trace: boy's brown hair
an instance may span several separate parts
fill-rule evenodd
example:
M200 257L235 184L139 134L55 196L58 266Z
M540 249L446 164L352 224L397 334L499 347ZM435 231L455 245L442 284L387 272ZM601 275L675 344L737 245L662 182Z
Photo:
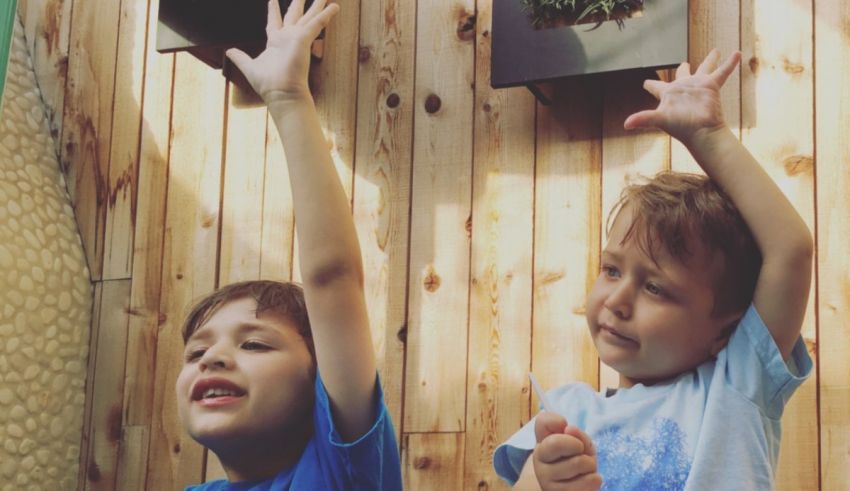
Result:
M298 284L264 280L233 283L220 288L198 301L187 316L182 328L182 335L185 344L195 331L201 326L220 308L228 302L246 298L254 299L257 304L256 316L266 312L272 312L283 316L293 322L298 332L304 340L315 363L314 344L302 288Z
M608 230L621 210L627 205L632 206L633 220L622 242L635 237L641 250L654 260L657 245L663 246L676 260L686 261L693 253L689 248L690 241L699 241L712 258L719 252L723 262L721 271L715 281L715 300L712 314L717 317L745 310L751 302L763 259L751 232L735 206L722 190L706 176L674 172L661 172L647 182L626 186L608 218Z

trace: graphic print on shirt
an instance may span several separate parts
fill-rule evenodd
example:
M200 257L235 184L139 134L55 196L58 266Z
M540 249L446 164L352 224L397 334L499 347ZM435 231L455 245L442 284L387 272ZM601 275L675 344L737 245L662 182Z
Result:
M674 420L663 418L655 418L637 434L628 433L619 426L609 428L597 434L594 438L597 450L597 462L599 472L603 478L602 490L679 490L683 489L690 471L691 463L687 453L685 435Z

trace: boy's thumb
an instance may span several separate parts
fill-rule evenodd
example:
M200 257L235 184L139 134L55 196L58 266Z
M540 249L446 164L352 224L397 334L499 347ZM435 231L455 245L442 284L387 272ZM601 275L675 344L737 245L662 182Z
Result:
M567 425L566 419L560 415L551 412L543 411L537 415L534 428L535 432L536 442L539 443L549 435L556 433L563 433Z
M231 48L226 51L227 58L231 60L242 73L247 77L248 75L246 72L247 65L252 59L251 57L242 51L237 48Z

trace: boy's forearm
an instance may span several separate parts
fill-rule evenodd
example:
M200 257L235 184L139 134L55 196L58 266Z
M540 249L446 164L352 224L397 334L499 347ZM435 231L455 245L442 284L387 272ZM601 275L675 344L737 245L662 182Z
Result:
M751 231L760 249L765 262L803 255L811 255L812 237L806 224L779 188L728 127L724 127L700 133L685 144L708 176L718 184L730 198L740 212Z
M269 112L279 132L288 164L298 233L301 271L304 281L319 284L326 283L341 275L354 275L361 284L363 277L362 264L358 242L347 198L330 155L315 106L311 96L305 95L300 97L269 103Z

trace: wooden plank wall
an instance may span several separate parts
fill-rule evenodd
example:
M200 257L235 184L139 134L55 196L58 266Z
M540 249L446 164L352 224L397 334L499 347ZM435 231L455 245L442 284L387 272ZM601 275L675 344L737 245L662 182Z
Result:
M532 369L547 388L572 380L610 386L617 377L596 358L584 322L585 295L596 274L605 217L624 182L663 169L697 169L680 144L657 132L627 133L621 129L624 116L653 102L641 89L641 74L568 80L553 93L554 105L541 107L525 89L493 90L489 85L492 0L376 1L340 0L342 11L326 38L324 60L312 70L316 97L337 167L351 199L367 272L368 300L381 376L402 449L403 474L409 489L506 489L492 473L491 451L537 410L525 374ZM172 390L182 347L178 329L189 302L222 284L249 278L298 278L291 205L283 155L265 110L239 105L237 92L216 73L186 54L160 55L153 50L157 0L22 0L19 5L34 47L47 40L52 49L43 81L86 250L98 300L93 329L86 425L81 456L80 488L170 489L222 474L217 462L183 434L177 422ZM724 91L723 106L730 124L785 191L817 236L818 261L804 336L818 368L787 408L778 489L845 489L850 479L850 268L845 247L850 233L850 148L845 139L850 129L850 6L840 0L691 0L690 61L699 62L712 46L742 50L744 62Z

